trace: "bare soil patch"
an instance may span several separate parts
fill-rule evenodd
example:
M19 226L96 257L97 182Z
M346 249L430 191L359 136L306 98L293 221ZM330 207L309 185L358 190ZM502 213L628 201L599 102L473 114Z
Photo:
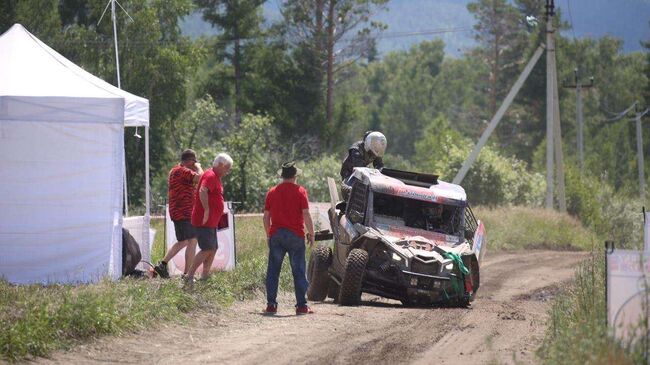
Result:
M188 363L214 363L239 364L264 363L284 364L361 363L384 364L404 363L427 364L479 364L490 363L521 364L538 363L535 353L543 338L552 299L564 284L572 279L574 268L587 254L578 252L529 251L525 252L489 253L481 269L482 284L477 297L470 308L405 308L398 302L369 295L363 297L363 304L358 307L341 307L331 302L313 303L314 315L295 316L292 294L281 295L278 315L270 317L260 314L266 303L262 295L258 300L239 302L229 308L211 313L198 313L185 325L161 325L149 332L101 339L66 352L55 353L51 359L38 359L36 363L57 364L155 363L169 364Z

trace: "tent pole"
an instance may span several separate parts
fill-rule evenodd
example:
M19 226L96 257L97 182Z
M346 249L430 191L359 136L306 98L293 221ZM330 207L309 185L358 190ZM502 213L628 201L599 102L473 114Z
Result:
M123 179L124 201L124 216L128 218L128 198L127 183L126 156L126 146L124 146L123 163Z
M148 124L145 128L145 193L146 195L145 199L145 203L144 230L144 241L149 252L149 257L146 259L151 260L151 250L152 242L150 242L150 237L149 233L150 229L150 187L150 176L149 153L149 128Z
M145 126L145 187L146 199L145 197L146 205L146 210L145 214L148 220L150 216L150 179L149 150L149 126Z
M117 77L117 86L121 89L120 71L119 58L118 44L117 37L116 21L115 4L115 0L111 0L111 12L113 27L114 42L115 52L116 67Z
M115 57L116 66L117 86L121 90L120 64L119 66L119 54L117 34L116 18L115 5L116 0L109 0L111 8L111 16L112 22L114 43ZM126 169L126 143L124 149L125 151L123 159L123 166L124 172L123 176L124 194L124 216L128 216L128 193ZM103 13L98 23L98 25L104 15Z

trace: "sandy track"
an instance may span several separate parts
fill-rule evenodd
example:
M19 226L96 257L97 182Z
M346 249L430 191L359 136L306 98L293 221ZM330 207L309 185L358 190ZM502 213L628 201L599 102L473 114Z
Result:
M280 364L365 363L382 364L405 363L428 364L536 363L535 351L543 338L550 301L561 285L572 279L574 268L586 254L573 252L534 251L530 252L488 254L481 268L482 284L476 300L469 309L445 308L404 308L398 302L364 294L364 305L357 307L341 307L330 302L312 304L316 315L294 316L292 295L281 296L278 316L271 317L261 316L264 300L240 302L218 314L200 314L186 326L163 326L153 334L141 334L115 338L105 338L69 351L56 353L51 359L39 359L39 363L75 364L136 363L269 363Z

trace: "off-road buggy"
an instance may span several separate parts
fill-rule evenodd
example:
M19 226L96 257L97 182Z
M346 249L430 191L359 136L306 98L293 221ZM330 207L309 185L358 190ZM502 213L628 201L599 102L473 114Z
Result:
M343 305L359 305L362 292L398 300L407 305L446 305L467 306L474 298L480 284L479 265L485 252L484 225L475 218L467 202L464 188L438 180L438 176L386 169L355 168L350 182L351 190L346 201L339 201L334 181L329 179L332 206L328 213L332 232L321 232L315 236L317 240L334 239L333 248L320 243L312 252L308 268L309 289L307 294L309 300L322 301L329 296Z

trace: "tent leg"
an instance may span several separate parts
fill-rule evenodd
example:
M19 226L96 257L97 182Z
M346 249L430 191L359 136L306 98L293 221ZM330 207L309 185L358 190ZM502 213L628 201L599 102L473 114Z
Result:
M123 165L123 191L124 197L123 195L124 201L124 216L128 218L128 196L127 179L126 158L126 144L124 144Z
M150 176L149 153L149 126L145 126L145 195L146 193L145 201L146 207L144 221L145 219L145 225L146 239L147 247L151 248L151 242L149 242L150 212L150 195Z
M146 195L145 199L146 205L146 211L145 215L150 217L150 178L149 149L149 126L146 126L145 129L145 191Z

